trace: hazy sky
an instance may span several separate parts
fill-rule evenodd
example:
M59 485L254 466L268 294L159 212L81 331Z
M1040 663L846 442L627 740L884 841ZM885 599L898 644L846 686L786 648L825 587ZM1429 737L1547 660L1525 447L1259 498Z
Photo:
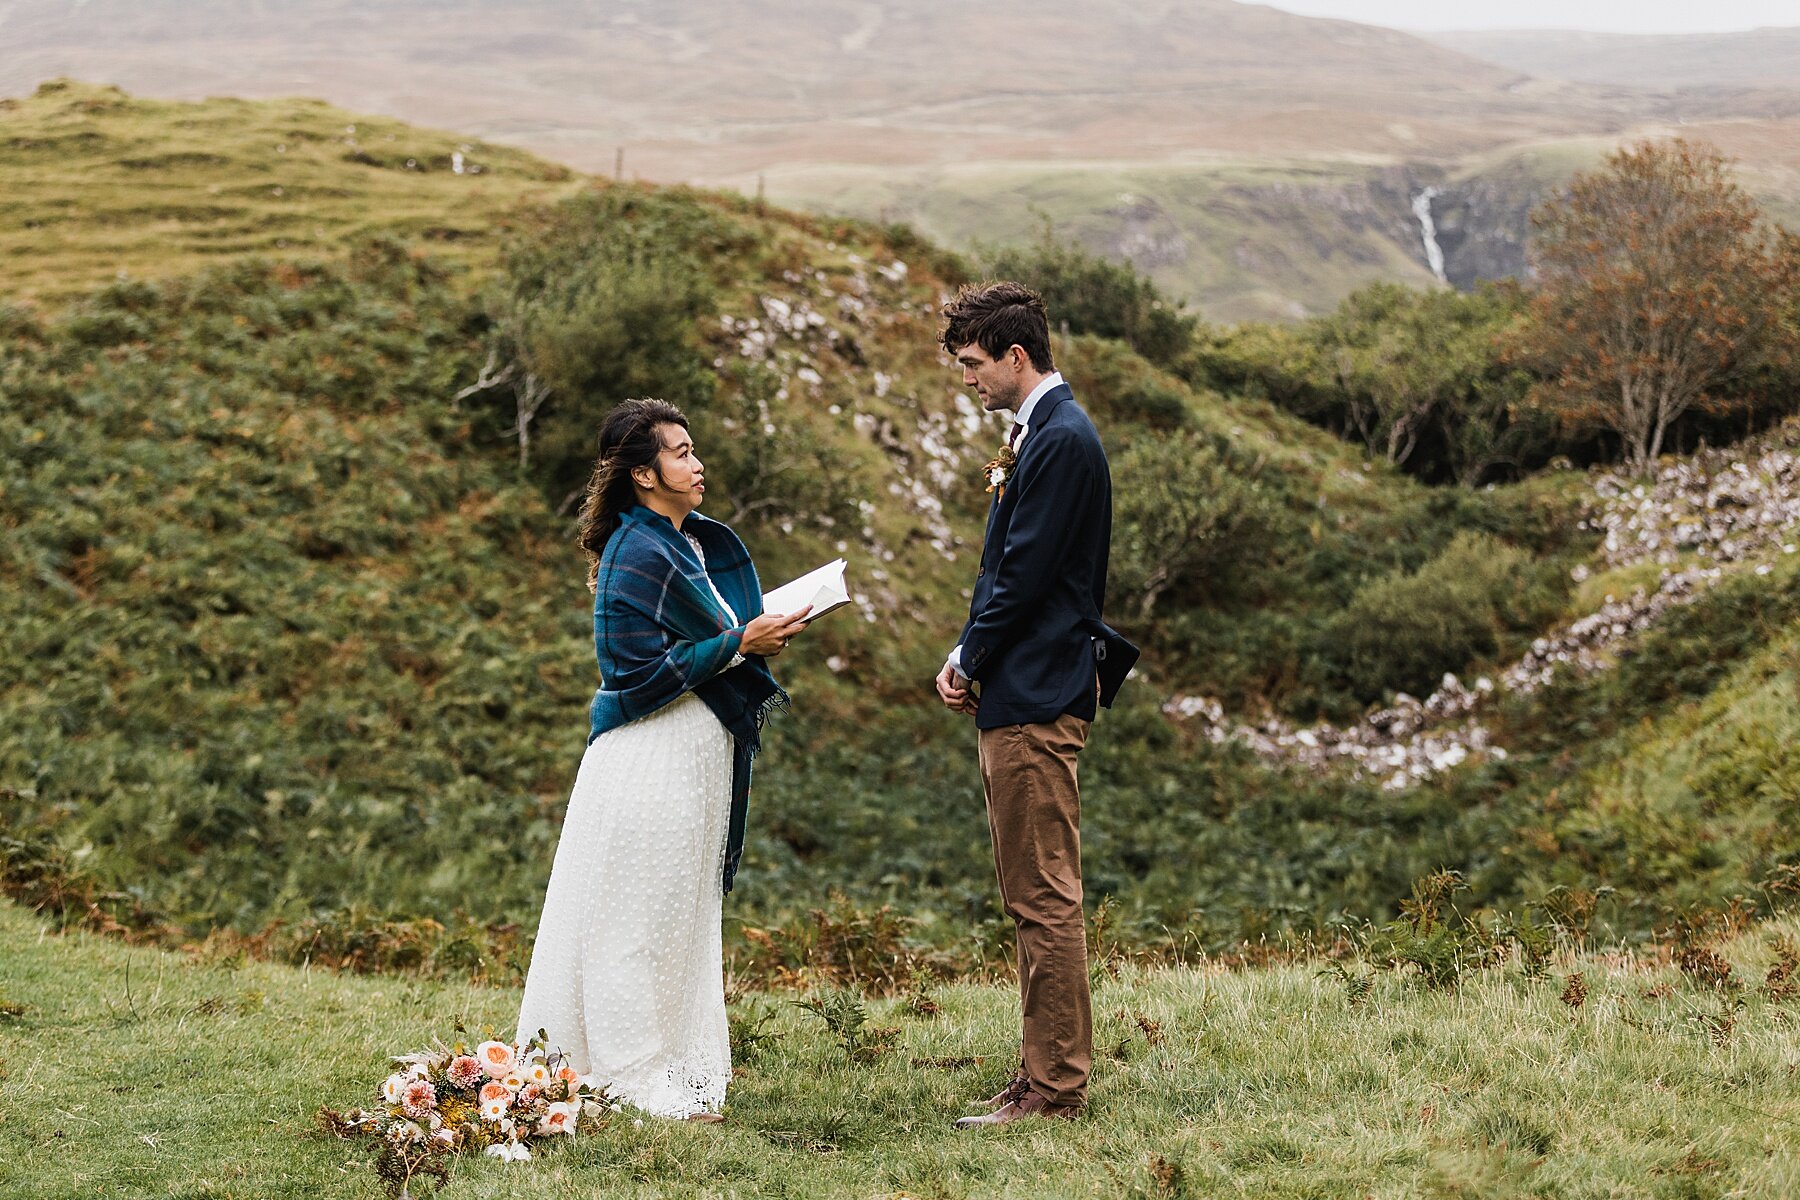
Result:
M1409 30L1532 29L1555 28L1642 33L1666 33L1745 30L1763 26L1800 26L1800 0L1600 0L1305 0L1276 0L1270 6L1303 15L1335 17Z

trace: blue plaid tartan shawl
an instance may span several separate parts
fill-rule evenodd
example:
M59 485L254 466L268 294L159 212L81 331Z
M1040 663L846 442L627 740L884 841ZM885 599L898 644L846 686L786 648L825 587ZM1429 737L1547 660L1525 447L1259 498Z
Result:
M737 667L727 667L739 650L745 624L763 612L760 583L746 547L726 525L692 512L679 532L669 519L640 505L625 512L601 553L595 597L594 634L601 684L591 704L589 744L602 734L659 710L691 690L707 705L734 739L732 796L722 886L729 893L742 855L753 757L760 748L760 729L772 710L789 702L760 656L747 656ZM735 626L714 597L708 578L739 619ZM704 567L683 533L693 534L705 554Z

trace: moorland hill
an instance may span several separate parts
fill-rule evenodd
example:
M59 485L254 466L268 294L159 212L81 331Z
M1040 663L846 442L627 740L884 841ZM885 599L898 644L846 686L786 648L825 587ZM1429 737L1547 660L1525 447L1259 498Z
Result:
M1763 28L1739 32L1652 35L1543 30L1433 32L1421 35L1437 44L1538 78L1617 86L1684 95L1688 102L1704 107L1710 96L1717 102L1735 93L1741 106L1759 89L1789 90L1800 77L1800 28Z
M708 0L598 8L567 3L317 3L300 8L207 3L24 0L1 12L0 94L26 95L46 78L68 75L166 97L305 95L532 150L585 171L724 187L807 207L910 222L950 245L1030 240L1043 218L1107 257L1124 258L1215 319L1294 317L1327 310L1352 289L1383 278L1425 285L1433 278L1414 202L1428 186L1451 284L1519 273L1530 205L1618 141L1676 127L1743 160L1748 185L1785 213L1800 193L1791 152L1800 100L1766 39L1733 51L1733 60L1768 77L1752 91L1679 75L1643 88L1581 82L1495 63L1410 34L1228 1L987 5L950 19L929 3L726 4ZM995 46L1035 68L1024 76L996 60Z
M937 306L970 268L905 227L820 219L725 194L556 178L552 167L515 159L523 203L440 259L438 240L396 236L384 218L471 222L454 171L444 178L334 142L312 144L304 197L271 213L292 228L343 212L346 247L233 246L200 271L178 254L185 216L121 207L107 227L68 224L71 270L91 271L98 254L76 234L120 239L129 275L59 303L46 287L0 311L0 806L7 890L51 911L194 936L214 928L294 933L298 953L355 955L383 919L527 921L538 898L593 684L588 603L567 509L596 418L622 395L660 393L683 402L708 453L715 514L739 526L771 581L844 554L858 595L780 663L796 703L763 758L737 917L798 930L788 952L809 954L807 909L847 912L851 930L899 929L919 953L973 953L997 932L969 730L931 703L927 684L959 622L987 501L980 470L999 438L933 344ZM1570 897L1607 936L1642 937L1680 911L1749 895L1799 857L1791 777L1800 587L1781 532L1791 520L1794 430L1692 462L1670 496L1557 468L1485 489L1427 485L1216 373L1201 331L1163 321L1164 339L1102 328L1068 295L1056 356L1105 434L1115 471L1118 525L1109 612L1148 649L1142 669L1084 759L1087 878L1095 900L1112 897L1113 936L1138 944L1222 948L1278 930L1310 936L1390 912L1415 878L1445 866L1463 873L1479 910ZM1406 781L1277 753L1229 730L1356 718L1452 673L1496 676L1585 620L1625 632L1534 690L1502 690L1481 713L1482 741ZM94 170L190 140L194 128L292 121L289 102L174 104L69 83L20 102L0 117L44 129L98 104L81 151ZM522 455L515 395L477 381L544 318L566 349ZM1610 536L1694 496L1702 513L1742 474L1725 512L1758 512L1765 537L1746 543L1726 520L1680 517L1742 552L1668 533L1667 558L1618 556ZM135 167L145 185L262 198L271 168L231 147ZM83 182L48 176L10 221L83 211ZM1694 565L1710 574L1639 621L1607 608ZM1101 315L1145 299L1112 267L1089 272ZM470 942L426 940L410 961L465 962ZM0 173L42 163L37 147L0 140ZM1222 705L1230 722L1196 720L1195 696ZM550 203L525 203L539 183L572 190ZM396 130L397 148L444 144Z

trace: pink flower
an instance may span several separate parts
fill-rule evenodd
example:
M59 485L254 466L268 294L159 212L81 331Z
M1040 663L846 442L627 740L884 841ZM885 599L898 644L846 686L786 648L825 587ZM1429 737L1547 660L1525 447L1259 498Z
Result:
M487 1041L477 1047L476 1056L488 1077L499 1080L512 1072L516 1063L516 1057L512 1047L499 1041Z
M406 1116L415 1120L421 1120L427 1118L435 1107L436 1099L436 1088L428 1080L418 1079L406 1084L401 1104L402 1110Z
M524 1105L530 1105L538 1099L542 1089L537 1083L528 1083L518 1092L518 1102Z
M470 1055L459 1055L453 1059L446 1071L447 1080L454 1086L461 1088L473 1088L483 1079L485 1072L480 1060Z
M546 1134L571 1134L575 1132L578 1114L578 1105L571 1103L553 1103L548 1105L545 1113L539 1123L538 1132Z

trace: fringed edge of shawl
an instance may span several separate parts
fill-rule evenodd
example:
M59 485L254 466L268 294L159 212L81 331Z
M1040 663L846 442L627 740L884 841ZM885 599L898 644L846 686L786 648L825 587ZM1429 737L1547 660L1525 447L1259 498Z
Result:
M753 737L748 746L749 754L753 758L760 753L762 731L777 713L786 714L791 713L791 696L777 684L776 692L759 704L751 715L753 726Z

